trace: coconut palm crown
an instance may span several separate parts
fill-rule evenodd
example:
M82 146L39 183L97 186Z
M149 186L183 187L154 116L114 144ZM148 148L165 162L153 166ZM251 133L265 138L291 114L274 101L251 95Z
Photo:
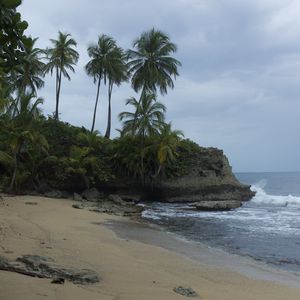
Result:
M158 134L161 127L162 123L164 123L164 114L166 111L166 106L159 102L156 102L156 98L154 94L144 94L140 102L133 97L127 100L126 105L131 105L135 111L129 113L128 111L120 113L119 116L120 121L123 121L123 126L122 135L137 135L142 137Z
M153 28L149 31L144 32L133 44L134 49L127 51L129 61L128 63L129 71L132 76L131 82L133 89L137 92L142 90L142 93L147 92L156 94L158 89L162 95L167 94L168 88L174 89L173 77L175 80L178 75L178 66L182 66L180 62L171 56L171 54L176 52L177 48L175 44L171 42L169 37L163 32Z

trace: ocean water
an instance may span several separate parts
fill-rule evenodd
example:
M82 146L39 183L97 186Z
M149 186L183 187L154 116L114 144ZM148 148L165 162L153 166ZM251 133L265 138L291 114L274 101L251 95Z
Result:
M224 212L203 212L191 210L187 204L167 204L157 203L147 204L143 214L144 218L164 227L170 232L188 240L199 242L236 254L248 256L280 268L300 274L300 172L287 173L236 173L237 177L240 181L251 185L251 189L256 192L256 196L250 201L244 203L242 207L235 210Z

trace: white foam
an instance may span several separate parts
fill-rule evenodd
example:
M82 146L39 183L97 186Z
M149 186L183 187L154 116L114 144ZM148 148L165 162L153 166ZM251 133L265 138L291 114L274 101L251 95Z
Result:
M257 184L251 186L251 190L255 192L257 192L256 193L255 197L251 200L252 203L263 204L269 204L279 206L299 205L300 207L300 197L298 196L289 195L285 196L279 195L270 195L265 192L264 187L266 183L265 181L262 181Z

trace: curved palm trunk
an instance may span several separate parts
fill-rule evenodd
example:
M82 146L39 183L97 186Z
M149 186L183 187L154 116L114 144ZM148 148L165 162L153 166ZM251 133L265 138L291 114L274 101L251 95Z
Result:
M21 146L19 145L14 153L13 157L14 163L14 168L12 177L8 190L10 192L12 192L14 188L16 177L18 166L18 156Z
M138 107L135 112L134 119L134 121L132 131L132 135L134 135L136 127L136 122L138 114ZM140 102L141 104L143 98L146 94L146 87L144 86L141 93L140 98L138 102L138 105L140 105Z
M101 79L99 78L98 82L97 91L96 100L94 110L93 119L91 131L92 132L94 131L96 116L98 102L99 98L99 94L100 88Z
M108 92L108 99L109 103L108 108L108 116L107 127L105 135L105 138L110 138L111 126L111 98L113 86L113 82L110 81L109 83Z
M55 120L59 120L59 109L58 111L59 104L59 100L61 85L61 78L62 74L61 69L59 73L58 68L57 69L56 86L56 87L56 105L55 116Z

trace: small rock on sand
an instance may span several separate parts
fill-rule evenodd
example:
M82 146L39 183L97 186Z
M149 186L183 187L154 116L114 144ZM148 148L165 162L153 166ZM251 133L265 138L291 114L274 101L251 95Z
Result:
M196 297L198 296L196 292L191 288L190 287L186 287L178 286L173 289L174 292L186 297Z

